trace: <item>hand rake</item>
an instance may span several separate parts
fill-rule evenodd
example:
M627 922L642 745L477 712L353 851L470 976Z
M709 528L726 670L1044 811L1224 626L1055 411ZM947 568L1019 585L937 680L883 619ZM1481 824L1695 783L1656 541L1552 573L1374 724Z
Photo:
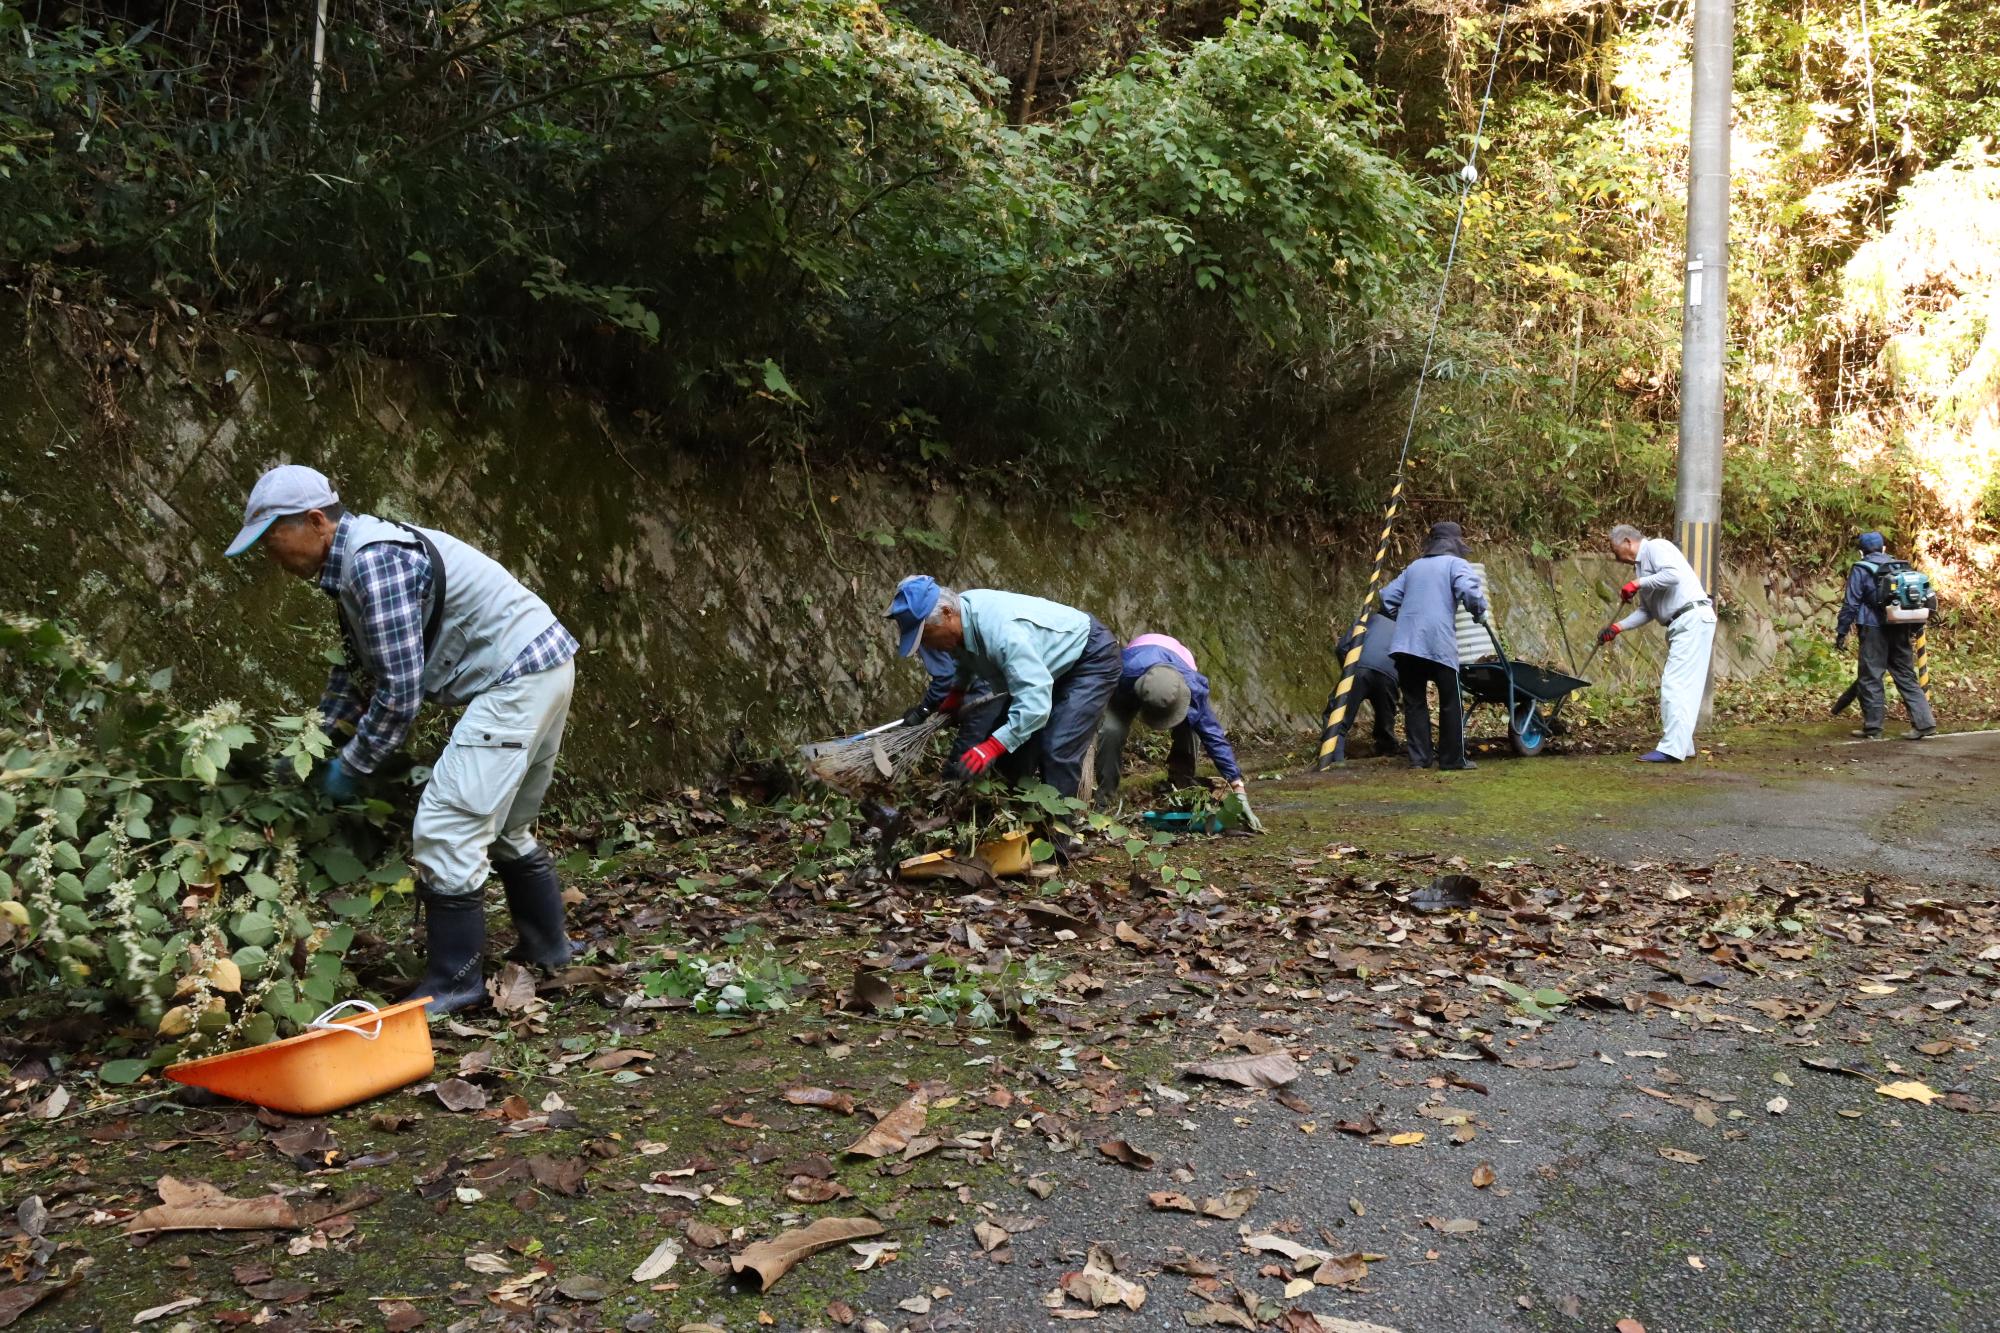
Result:
M811 774L832 786L851 789L901 780L920 762L931 740L941 731L956 724L965 711L979 708L1006 697L998 693L963 702L957 714L933 713L915 725L899 720L850 736L802 745L798 752Z

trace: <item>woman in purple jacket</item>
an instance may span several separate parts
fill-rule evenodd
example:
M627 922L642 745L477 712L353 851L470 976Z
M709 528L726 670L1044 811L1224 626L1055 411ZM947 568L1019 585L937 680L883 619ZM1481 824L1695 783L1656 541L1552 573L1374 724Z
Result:
M1488 609L1479 575L1466 559L1467 551L1459 524L1442 521L1431 528L1423 554L1381 591L1380 605L1396 622L1391 646L1402 695L1407 751L1412 767L1427 768L1434 758L1427 686L1436 685L1439 697L1439 767L1443 770L1470 770L1476 767L1465 754L1463 706L1459 690L1456 609L1461 604L1482 623Z

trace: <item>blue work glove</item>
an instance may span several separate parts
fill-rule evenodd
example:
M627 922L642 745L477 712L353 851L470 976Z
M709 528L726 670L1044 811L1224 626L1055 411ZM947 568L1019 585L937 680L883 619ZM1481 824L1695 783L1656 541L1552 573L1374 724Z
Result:
M349 803L359 799L361 776L345 765L341 758L335 757L322 770L319 780L319 787L324 794L338 802Z

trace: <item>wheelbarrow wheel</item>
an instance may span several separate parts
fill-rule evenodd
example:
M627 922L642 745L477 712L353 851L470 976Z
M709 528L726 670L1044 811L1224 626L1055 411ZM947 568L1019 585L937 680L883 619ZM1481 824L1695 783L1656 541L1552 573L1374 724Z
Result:
M1549 731L1537 703L1524 701L1516 704L1509 730L1511 742L1516 753L1522 757L1534 757L1543 751L1549 736Z

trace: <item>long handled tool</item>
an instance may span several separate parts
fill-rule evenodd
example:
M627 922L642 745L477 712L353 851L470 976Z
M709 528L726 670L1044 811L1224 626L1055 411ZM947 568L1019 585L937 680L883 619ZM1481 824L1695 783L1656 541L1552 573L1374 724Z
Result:
M1585 677L1593 661L1608 641L1600 638L1587 655L1581 667L1576 669L1575 675L1580 678ZM1566 693L1552 708L1545 722L1553 735L1555 730L1562 710L1570 696Z
M813 775L834 786L855 787L876 781L887 782L902 779L919 760L931 739L958 718L958 714L934 713L913 725L901 719L849 736L800 746L798 753ZM961 703L959 713L985 706L1007 697L997 693Z

